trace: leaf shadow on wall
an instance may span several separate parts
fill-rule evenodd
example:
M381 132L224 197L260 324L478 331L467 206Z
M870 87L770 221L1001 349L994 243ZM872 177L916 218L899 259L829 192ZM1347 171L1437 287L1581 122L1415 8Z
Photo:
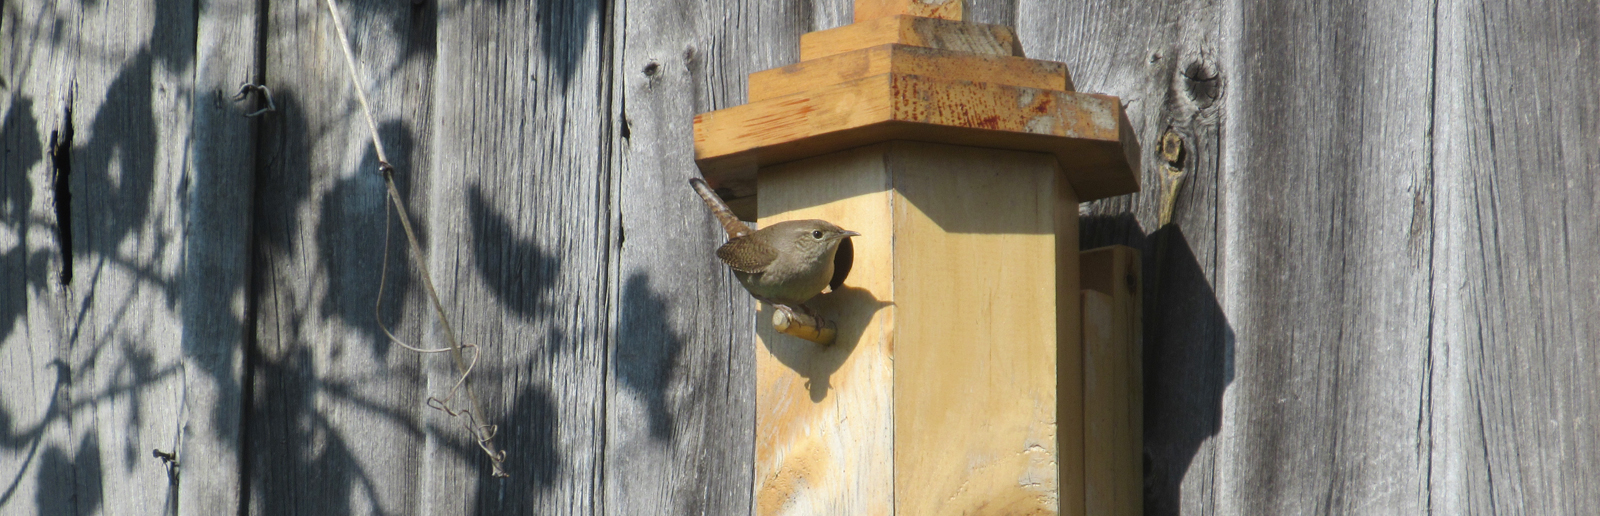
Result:
M42 246L30 255L28 251L31 234L30 227L43 226L45 221L30 220L30 209L34 206L33 185L28 173L44 159L43 139L37 129L39 122L33 116L33 101L26 96L15 95L4 120L0 122L0 142L4 147L4 154L0 161L0 217L0 224L17 237L10 248L0 250L0 268L9 271L26 271L25 274L0 274L0 345L7 341L19 322L28 312L28 291L43 295L48 287L51 250Z
M358 173L338 179L332 188L323 195L315 232L320 266L326 271L329 287L319 306L322 317L336 316L345 324L366 334L372 353L382 361L396 347L389 342L377 318L392 331L400 332L395 326L402 316L415 265L405 235L399 227L398 215L389 204L387 186L377 168L377 156L369 147ZM408 154L414 145L410 130L403 123L390 121L380 125L379 133L387 144L398 171L393 177L402 199L411 191ZM416 226L420 247L427 248L425 225ZM381 289L383 295L381 314L375 305Z
M313 508L316 514L348 514L352 511L351 498L358 484L365 487L370 504L380 507L373 481L356 458L352 446L319 409L318 393L328 387L315 373L309 348L302 345L282 358L256 360L254 366L254 399L249 401L251 409L249 440L246 444L247 470L242 472L250 481L251 512L265 514L291 514Z
M1143 280L1143 417L1145 514L1172 515L1181 513L1182 482L1202 447L1220 432L1222 397L1233 378L1235 336L1201 264L1179 226L1170 224L1146 236L1131 213L1114 216L1086 217L1080 221L1080 240L1083 250L1113 244L1127 245L1140 250Z
M278 110L262 118L255 188L251 292L257 297L247 367L242 475L246 478L249 511L266 514L345 514L353 511L352 496L363 493L369 506L382 507L375 481L357 458L355 448L369 445L347 437L339 425L344 419L328 415L330 405L356 406L419 440L423 432L406 408L393 408L360 396L363 387L318 370L309 335L322 320L347 316L339 309L346 304L366 306L345 323L368 330L373 324L372 297L362 301L349 298L345 288L375 288L375 271L371 283L344 284L340 273L369 279L346 260L375 260L382 237L380 206L369 199L378 194L359 195L360 175L337 182L321 201L315 228L307 231L303 212L320 178L313 151L320 139L345 135L313 130L304 105L290 86L273 91ZM319 269L314 275L328 281L326 298L316 300L306 295L307 287L283 280L286 274L306 275L304 268ZM317 255L311 260L303 238L308 233L316 239ZM320 311L311 308L320 301Z
M481 184L471 184L465 193L465 215L470 228L470 258L482 284L500 310L494 316L507 312L548 333L541 338L513 333L488 332L478 336L486 351L482 361L472 371L470 381L484 406L486 423L498 426L493 441L505 455L504 467L511 478L492 478L490 461L466 433L458 419L450 419L447 427L438 428L435 433L471 454L472 471L477 472L473 514L533 514L552 504L550 498L571 461L564 456L559 442L563 407L549 382L559 382L560 367L551 362L568 357L571 344L560 326L552 292L562 273L563 256L545 250L540 239L543 234L533 218L518 219L501 210L494 191L486 191ZM542 357L530 350L533 343L544 346ZM521 364L514 366L496 366L500 363ZM498 407L509 407L503 415ZM518 347L528 341L528 348Z
M669 298L650 288L648 277L642 273L635 272L629 276L624 285L618 334L626 336L617 340L612 366L621 386L635 393L646 405L650 436L656 440L669 441L674 437L674 416L667 390L671 386L684 345L683 339L673 330L669 320Z
M41 484L36 494L36 514L44 516L87 514L95 514L102 506L103 481L102 460L98 438L93 431L83 437L71 458L59 445L50 445L42 456L38 473ZM70 485L77 487L71 495L44 488L49 485L61 486Z
M561 81L563 93L570 87L591 32L600 32L598 29L591 31L589 26L597 17L601 9L600 0L538 0L536 9L540 35L540 48L548 67L553 69Z
M484 284L499 304L530 323L555 316L550 298L551 289L561 271L562 257L541 249L536 236L522 237L520 233L535 234L539 228L527 228L519 231L505 214L493 208L480 184L472 184L467 193L467 216L470 221L473 245L471 256ZM556 325L548 325L550 333L544 340L547 354L553 355L563 350L568 340Z
M403 44L399 50L400 54L386 72L390 76L398 75L401 67L417 58L427 63L434 63L438 46L437 39L438 16L441 10L437 2L418 0L399 2L391 0L357 0L339 2L343 19L352 38L349 42L352 52L362 61L364 47L378 41L385 47L394 43L391 38L362 38L362 34L387 34L402 35L398 41ZM318 16L325 16L327 9L318 5ZM384 28L374 28L375 24L384 24Z
M456 446L471 454L474 465L471 470L477 472L475 507L471 514L485 515L506 514L532 514L539 510L543 492L554 487L563 468L563 461L557 443L559 420L557 401L545 386L525 382L513 399L495 438L506 454L506 468L510 478L495 478L490 475L488 460L475 444L461 438ZM444 436L465 436L459 424L452 420L449 428L440 428L437 433ZM498 385L502 383L479 381L479 385Z

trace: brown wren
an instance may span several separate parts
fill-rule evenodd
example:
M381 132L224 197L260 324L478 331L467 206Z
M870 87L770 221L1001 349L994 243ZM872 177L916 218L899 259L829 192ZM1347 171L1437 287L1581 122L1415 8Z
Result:
M740 221L702 179L694 178L689 182L721 223L730 240L716 251L717 256L732 269L736 277L755 298L767 303L812 314L804 303L820 293L825 287L840 288L849 268L849 254L853 254L849 238L860 233L846 230L824 220L800 220L780 222L754 231ZM845 258L842 264L836 264L836 258Z

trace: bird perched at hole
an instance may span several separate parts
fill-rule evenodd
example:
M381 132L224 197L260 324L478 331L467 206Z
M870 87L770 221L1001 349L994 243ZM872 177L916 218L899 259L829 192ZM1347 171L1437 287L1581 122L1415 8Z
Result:
M824 220L800 220L780 222L754 231L740 221L702 179L692 178L690 183L721 223L730 240L717 250L717 256L734 271L735 276L754 297L761 301L813 315L804 303L820 293L826 287L839 288L849 268L849 259L836 265L836 258L849 258L853 252L848 239L860 233L846 230Z

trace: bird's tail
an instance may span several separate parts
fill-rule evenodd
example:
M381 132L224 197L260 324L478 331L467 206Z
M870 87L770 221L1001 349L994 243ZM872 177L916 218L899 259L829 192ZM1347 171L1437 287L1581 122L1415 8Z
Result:
M708 206L714 215L720 222L727 233L730 240L748 235L752 232L747 225L738 220L728 207L712 190L705 181L699 178L690 178L690 184Z

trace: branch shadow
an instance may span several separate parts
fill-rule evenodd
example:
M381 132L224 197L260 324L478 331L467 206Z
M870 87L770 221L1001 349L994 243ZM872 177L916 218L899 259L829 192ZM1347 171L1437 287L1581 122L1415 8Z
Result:
M1207 278L1205 269L1178 225L1168 225L1146 236L1133 215L1085 217L1080 223L1080 241L1083 249L1115 244L1126 245L1140 249L1143 278L1143 335L1145 512L1152 515L1173 515L1181 513L1182 482L1203 446L1220 432L1223 395L1233 379L1235 334Z

